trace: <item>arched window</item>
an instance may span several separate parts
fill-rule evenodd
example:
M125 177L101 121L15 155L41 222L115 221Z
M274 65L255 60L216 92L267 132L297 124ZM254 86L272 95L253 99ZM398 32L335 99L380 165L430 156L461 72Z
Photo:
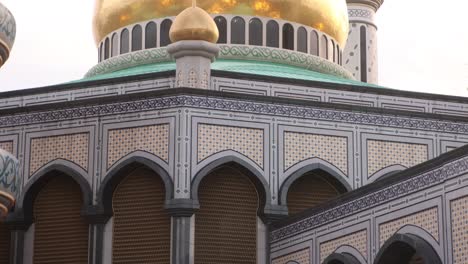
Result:
M156 23L152 22L150 22L146 25L145 30L145 49L154 48L157 46L157 27Z
M300 27L298 30L297 37L297 49L300 53L301 52L307 53L307 32L305 28L304 27Z
M74 181L71 177L62 174L54 177L44 185L35 198L33 205L34 229L33 263L38 264L61 263L86 263L88 262L89 226L80 214L83 206L83 195L79 184Z
M242 256L242 261L236 263L256 263L257 255L257 210L259 206L259 196L254 185L248 177L236 167L232 166L224 166L217 169L202 179L199 188L199 194L200 210L196 212L195 223L195 263L233 263L233 257Z
M430 264L441 264L443 263L435 249L427 241L420 237L409 233L403 234L397 233L388 239L381 247L375 258L373 263L378 264L391 264L395 263L408 264Z
M132 171L118 184L113 193L112 198L113 220L113 234L112 241L113 245L112 256L112 263L116 264L137 263L170 263L171 219L164 207L165 201L165 190L163 181L159 175L145 167L141 167Z
M250 20L249 25L249 45L255 45L259 46L263 45L263 25L259 18L254 18Z
M11 245L10 247L11 239L10 240L11 233L9 229L8 229L6 225L1 222L0 223L0 263L10 263L9 261L10 255L10 251Z
M214 18L214 20L218 28L219 32L219 37L217 43L221 43L223 44L227 43L227 19L221 16L218 16Z
M283 44L282 48L285 49L294 50L294 29L292 25L288 23L285 23L283 27Z
M328 173L322 170L315 170L302 175L292 183L287 191L287 204L290 215L298 213L312 207L317 206L327 201L332 199L345 192L346 192L346 188Z
M328 60L332 61L335 59L333 58L334 52L334 45L333 40L330 40L328 43L328 49L327 47L328 52L327 59L330 59Z
M337 63L341 65L341 62L340 49L338 44L336 44Z
M132 30L132 51L137 51L142 49L142 27L139 25L135 25Z
M332 61L335 62L337 61L335 45L334 40L331 40L330 43L331 46L330 47L332 51L331 58Z
M106 38L104 46L104 59L108 59L109 58L110 46L109 48L110 43L109 42L109 38Z
M328 59L328 40L326 36L324 35L322 35L320 45L320 57L327 59Z
M129 31L126 29L124 29L121 33L120 49L120 53L123 54L128 53L129 51Z
M272 20L270 20L267 24L266 41L267 43L265 44L269 47L272 47L279 48L279 27L278 23Z
M234 17L231 22L231 43L234 44L245 44L245 22L243 18L239 17Z
M169 45L171 42L169 35L169 31L171 27L172 23L172 21L168 19L166 19L161 23L161 27L160 32L161 30L160 43L160 47L163 47Z
M318 33L316 31L312 31L311 34L310 41L310 54L318 56L319 54L319 44Z
M99 62L103 60L103 42L101 42L100 47L99 45L98 52Z
M111 53L111 57L117 56L118 54L118 37L117 33L114 33L112 37L112 41L110 42L112 42Z
M361 26L360 31L360 61L361 81L363 82L367 82L367 33L366 28L365 26Z

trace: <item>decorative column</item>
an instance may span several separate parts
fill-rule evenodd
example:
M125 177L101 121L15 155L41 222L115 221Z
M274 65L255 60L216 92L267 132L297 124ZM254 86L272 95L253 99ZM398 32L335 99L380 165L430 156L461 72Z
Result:
M214 21L208 13L202 9L197 7L194 0L192 6L182 11L175 19L169 32L170 38L173 43L168 46L167 50L171 56L176 62L176 80L175 87L183 87L209 89L210 83L211 64L219 54L219 48L216 44L219 36L219 31Z
M209 89L209 87L211 72L211 64L219 54L219 47L215 44L206 41L194 40L185 40L176 42L168 46L167 50L171 56L176 62L176 78L175 87L183 87Z
M343 66L352 73L356 80L374 84L378 84L378 65L377 42L377 27L375 23L375 14L383 3L384 0L347 0L350 28L347 44L343 53Z

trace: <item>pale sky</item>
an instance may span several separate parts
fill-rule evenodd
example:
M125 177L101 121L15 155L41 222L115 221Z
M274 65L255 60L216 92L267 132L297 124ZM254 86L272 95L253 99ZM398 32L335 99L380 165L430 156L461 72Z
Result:
M468 0L386 0L377 14L380 85L396 89L455 95L468 97ZM92 34L92 17L94 5L94 0L0 0L5 5L13 12L17 22L17 37L9 60L0 70L0 91L5 91L45 86L80 79L97 61L97 53Z

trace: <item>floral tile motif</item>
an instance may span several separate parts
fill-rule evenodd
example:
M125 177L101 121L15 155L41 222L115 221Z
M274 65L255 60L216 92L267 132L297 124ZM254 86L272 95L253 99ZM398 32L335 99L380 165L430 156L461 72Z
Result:
M310 262L311 256L309 247L299 251L297 251L288 255L282 256L278 258L272 260L272 264L287 264L291 262L301 264L309 264Z
M465 196L452 201L451 201L450 205L451 211L451 230L452 234L453 264L463 264L468 263L468 220L467 222L468 214L468 196Z
M312 134L292 132L285 132L284 135L284 166L286 170L295 164L310 158L316 157L324 160L334 165L346 174L348 173L348 163L347 154L348 150L347 145L347 137L329 136L316 134Z
M354 233L337 238L320 244L320 263L323 263L324 260L337 249L341 246L348 245L354 248L360 252L366 259L368 253L367 240L367 230L363 230Z
M116 161L131 153L138 150L147 152L153 154L166 162L169 162L169 124L158 124L160 125L143 126L139 127L125 128L109 130L108 137L108 146L107 165L109 169Z
M199 162L214 154L227 150L232 150L240 153L249 158L261 167L263 168L264 159L263 150L264 152L263 143L264 132L262 129L227 126L203 124L198 124L198 162Z
M368 140L367 143L368 151L367 149L368 165L368 175L370 176L382 169L392 165L402 165L406 167L411 167L428 160L428 146L424 144L418 144L397 142L376 140Z
M90 133L80 133L78 134L70 134L55 136L33 138L31 141L30 166L29 171L29 175L34 174L39 168L56 159L64 159L75 163L87 171L88 169L89 134Z
M0 143L0 149L2 149L10 153L13 153L13 141L3 141L1 142Z
M380 243L381 247L385 242L388 239L396 232L401 228L406 225L412 225L417 226L425 230L429 233L438 241L439 239L438 209L439 208L434 207L417 213L402 217L398 219L387 222L379 225Z

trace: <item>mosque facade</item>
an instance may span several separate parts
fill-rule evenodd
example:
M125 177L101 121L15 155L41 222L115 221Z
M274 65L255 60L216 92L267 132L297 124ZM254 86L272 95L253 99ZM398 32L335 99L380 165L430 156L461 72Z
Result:
M83 263L97 264L126 263L335 264L402 264L468 263L468 118L468 98L420 93L390 89L378 85L377 28L374 18L384 0L257 0L200 0L196 3L184 0L97 0L93 24L99 62L80 80L44 87L0 93L0 264ZM15 23L12 14L0 4L0 59L5 63L14 42Z

